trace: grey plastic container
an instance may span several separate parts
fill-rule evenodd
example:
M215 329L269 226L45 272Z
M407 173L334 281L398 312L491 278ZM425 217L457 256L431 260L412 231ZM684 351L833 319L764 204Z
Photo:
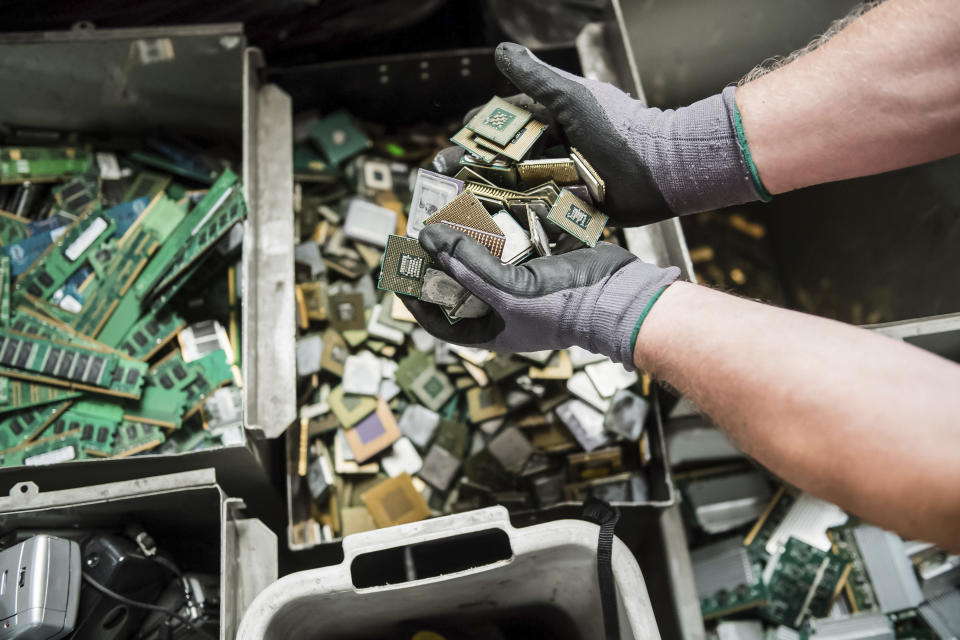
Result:
M35 482L26 480L15 485L7 496L0 497L0 537L18 530L53 530L120 527L134 519L157 537L183 536L217 549L219 555L209 559L210 571L220 575L220 639L233 639L240 617L254 597L277 578L277 537L261 521L242 517L243 501L228 497L217 482L213 468L49 492L40 490Z
M261 55L248 47L240 23L172 27L120 29L79 28L70 31L0 34L0 84L6 88L0 107L0 121L6 125L111 134L137 134L160 127L179 132L198 134L238 151L249 214L243 228L241 283L243 342L242 346L244 423L247 428L247 442L215 449L181 454L140 456L128 459L83 460L28 469L13 467L0 469L0 492L27 477L49 490L208 467L217 467L218 477L232 495L242 495L256 512L274 507L279 497L271 484L267 451L256 437L280 435L296 417L294 326L291 112L289 97L275 86L260 84Z
M520 607L547 607L572 621L569 637L590 640L604 637L596 554L599 526L584 521L564 520L517 529L511 525L505 507L490 508L347 536L343 541L344 558L341 564L289 574L261 592L246 611L237 634L237 640L285 640L289 638L336 640L383 637L399 622L458 612L480 615ZM625 640L656 639L660 637L644 581L636 561L623 542L614 537L612 564L616 586L621 637ZM407 580L379 586L357 587L359 564L372 555L392 552L402 553L407 562ZM446 552L456 558L455 567L470 567L447 573L430 561L430 577L418 579L415 546L446 543ZM504 535L509 545L506 556L487 563L487 555L476 546L469 547L467 540L492 533ZM464 540L462 552L449 546ZM471 548L480 556L471 563Z

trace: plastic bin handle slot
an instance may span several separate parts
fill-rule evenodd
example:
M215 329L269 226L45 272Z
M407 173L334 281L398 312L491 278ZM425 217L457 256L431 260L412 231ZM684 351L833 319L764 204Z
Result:
M359 554L352 561L350 567L352 584L358 589L384 586L417 581L469 570L512 559L513 555L509 536L503 529L493 528Z

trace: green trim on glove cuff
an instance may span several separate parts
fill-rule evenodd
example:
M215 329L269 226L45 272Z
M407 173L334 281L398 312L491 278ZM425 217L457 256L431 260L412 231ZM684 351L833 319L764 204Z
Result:
M764 202L771 202L772 196L766 189L761 180L756 166L754 162L746 139L739 107L735 107L734 112L734 120L738 143L747 164L753 184L760 198Z
M637 321L631 335L630 344L630 351L632 355L635 351L636 343L641 325L647 316L654 303L656 302L669 285L666 285L657 291L650 299L644 308Z

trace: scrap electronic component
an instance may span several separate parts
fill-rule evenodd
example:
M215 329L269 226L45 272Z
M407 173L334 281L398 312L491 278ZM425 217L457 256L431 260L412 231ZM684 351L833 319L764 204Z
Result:
M344 372L342 378L343 393L375 396L379 388L379 384L381 377L381 361L369 351L363 351L358 354L347 356L344 366Z
M442 306L455 308L460 305L469 294L466 289L450 276L441 270L428 267L423 274L421 290L419 296L420 300Z
M424 226L441 223L445 224L467 235L482 245L498 258L502 255L506 239L494 220L472 192L466 190L448 204L424 221Z
M0 147L0 184L12 184L26 181L35 182L47 182L59 180L68 175L84 172L91 167L93 160L92 156L88 151L74 147Z
M400 418L398 425L401 432L420 449L425 450L432 439L440 421L440 414L419 404L410 403L404 410Z
M918 607L925 600L914 569L907 556L902 539L894 533L868 525L860 525L852 529L852 536L864 568L865 568L880 611L887 614Z
M356 293L342 293L328 295L328 309L327 313L331 328L341 331L364 329L366 325L366 317L364 311L364 303L362 294Z
M329 402L331 409L345 429L351 428L378 408L378 403L375 397L368 396L346 395L342 386L339 385L330 392Z
M343 230L345 237L382 248L386 245L389 235L397 228L397 212L360 199L354 199L349 202L346 214L346 218Z
M178 333L178 340L183 360L188 363L198 360L207 355L218 350L223 352L228 363L233 363L234 359L232 346L225 328L217 320L206 320L189 325Z
M649 407L648 402L642 397L626 389L622 389L615 392L604 418L604 429L610 433L630 441L636 441L643 435L644 423Z
M762 577L762 566L751 558L739 537L733 537L694 550L691 555L695 583L700 603L701 612L705 620L709 620L756 608L764 604L767 596Z
M756 470L729 475L725 474L714 477L699 477L684 484L683 493L698 525L708 534L717 534L732 530L755 521L769 502L771 495L770 485L761 473Z
M507 145L532 117L531 113L498 97L494 97L473 116L465 127L484 138L500 145Z
M518 163L516 168L520 182L524 187L534 187L546 182L552 181L561 186L572 185L580 180L573 160L566 158L555 158L553 159L546 159L530 160Z
M384 481L363 493L361 497L377 526L382 527L392 526L422 520L430 516L430 509L422 495L415 488L411 477L405 473Z
M393 444L389 453L381 458L380 463L385 473L390 477L394 477L404 473L411 475L417 474L423 466L423 461L416 448L409 438L405 437L401 437Z
M474 139L479 146L495 151L499 155L518 161L522 160L545 131L548 126L531 118L506 144L502 145L478 135Z
M462 180L439 174L420 168L417 173L406 229L406 236L416 239L424 225L424 221L456 198L463 190L465 184Z
M347 112L340 110L312 123L309 127L308 134L310 141L318 147L323 153L330 165L337 167L353 156L358 154L372 146L372 141L355 125Z
M441 371L435 367L426 367L411 382L409 386L411 393L425 406L435 411L439 410L453 395L455 390L448 377Z
M516 222L512 215L504 209L493 215L494 220L506 239L502 253L500 257L502 262L508 264L518 264L530 256L533 250L530 237L520 224Z
M498 385L493 384L486 387L469 389L466 393L469 419L471 423L479 423L504 416L507 412L507 408L502 391Z
M164 443L165 439L163 431L155 425L125 419L116 432L111 452L112 457L127 457L153 449Z
M149 360L183 328L186 323L184 319L174 311L165 309L157 311L152 310L131 326L128 332L117 346L112 344L133 358L145 361Z
M589 452L604 446L609 442L609 435L603 430L603 414L578 399L571 399L557 406L555 410L557 416L563 423L585 451Z
M491 163L498 157L496 152L485 148L477 144L472 131L466 127L464 127L449 139L451 141L465 149L470 154L487 164Z
M799 630L808 617L821 618L827 616L850 571L850 563L845 559L831 552L825 552L795 538L789 538L782 552L772 558L764 572L764 581L767 586L768 597L759 614L767 620L775 624L782 624Z
M64 412L70 406L70 402L61 402L43 407L29 409L6 415L0 419L0 451L10 449L32 440L38 436Z
M583 155L575 148L571 148L571 153L570 157L580 178L586 186L594 203L601 204L604 202L606 190L604 181Z
M607 222L607 217L576 196L568 189L564 188L551 209L547 219L563 229L590 247L595 246Z
M378 283L378 288L401 294L420 297L422 291L424 276L432 261L429 255L415 239L394 235L389 235L383 256Z
M570 479L583 481L606 477L619 472L622 468L623 460L621 450L618 446L589 452L571 454L566 458Z
M15 291L19 294L29 294L37 298L47 299L81 268L89 256L98 246L111 237L115 222L98 211L92 211L78 218L56 242L48 247L26 272L17 280Z
M422 467L418 475L422 479L437 490L444 492L450 488L461 467L461 460L439 444L434 444L429 450L423 460Z
M895 633L892 621L885 615L877 613L863 613L859 614L837 618L816 619L811 620L809 632L802 637L820 640L845 640L849 639L880 640L894 640L898 637Z

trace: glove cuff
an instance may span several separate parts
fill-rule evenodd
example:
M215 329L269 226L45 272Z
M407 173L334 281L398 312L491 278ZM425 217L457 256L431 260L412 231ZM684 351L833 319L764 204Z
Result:
M670 209L678 215L690 214L763 199L769 199L750 156L741 124L738 131L739 113L736 106L734 87L728 87L722 92L675 111L662 113L659 143L648 148L647 153L656 155L646 159L647 166L651 167L654 179Z
M579 345L589 350L606 355L629 370L634 370L633 355L636 332L648 312L663 290L679 278L680 270L676 267L662 268L637 260L616 272L603 288L602 294L598 297L592 318L592 325L585 336L587 344Z

